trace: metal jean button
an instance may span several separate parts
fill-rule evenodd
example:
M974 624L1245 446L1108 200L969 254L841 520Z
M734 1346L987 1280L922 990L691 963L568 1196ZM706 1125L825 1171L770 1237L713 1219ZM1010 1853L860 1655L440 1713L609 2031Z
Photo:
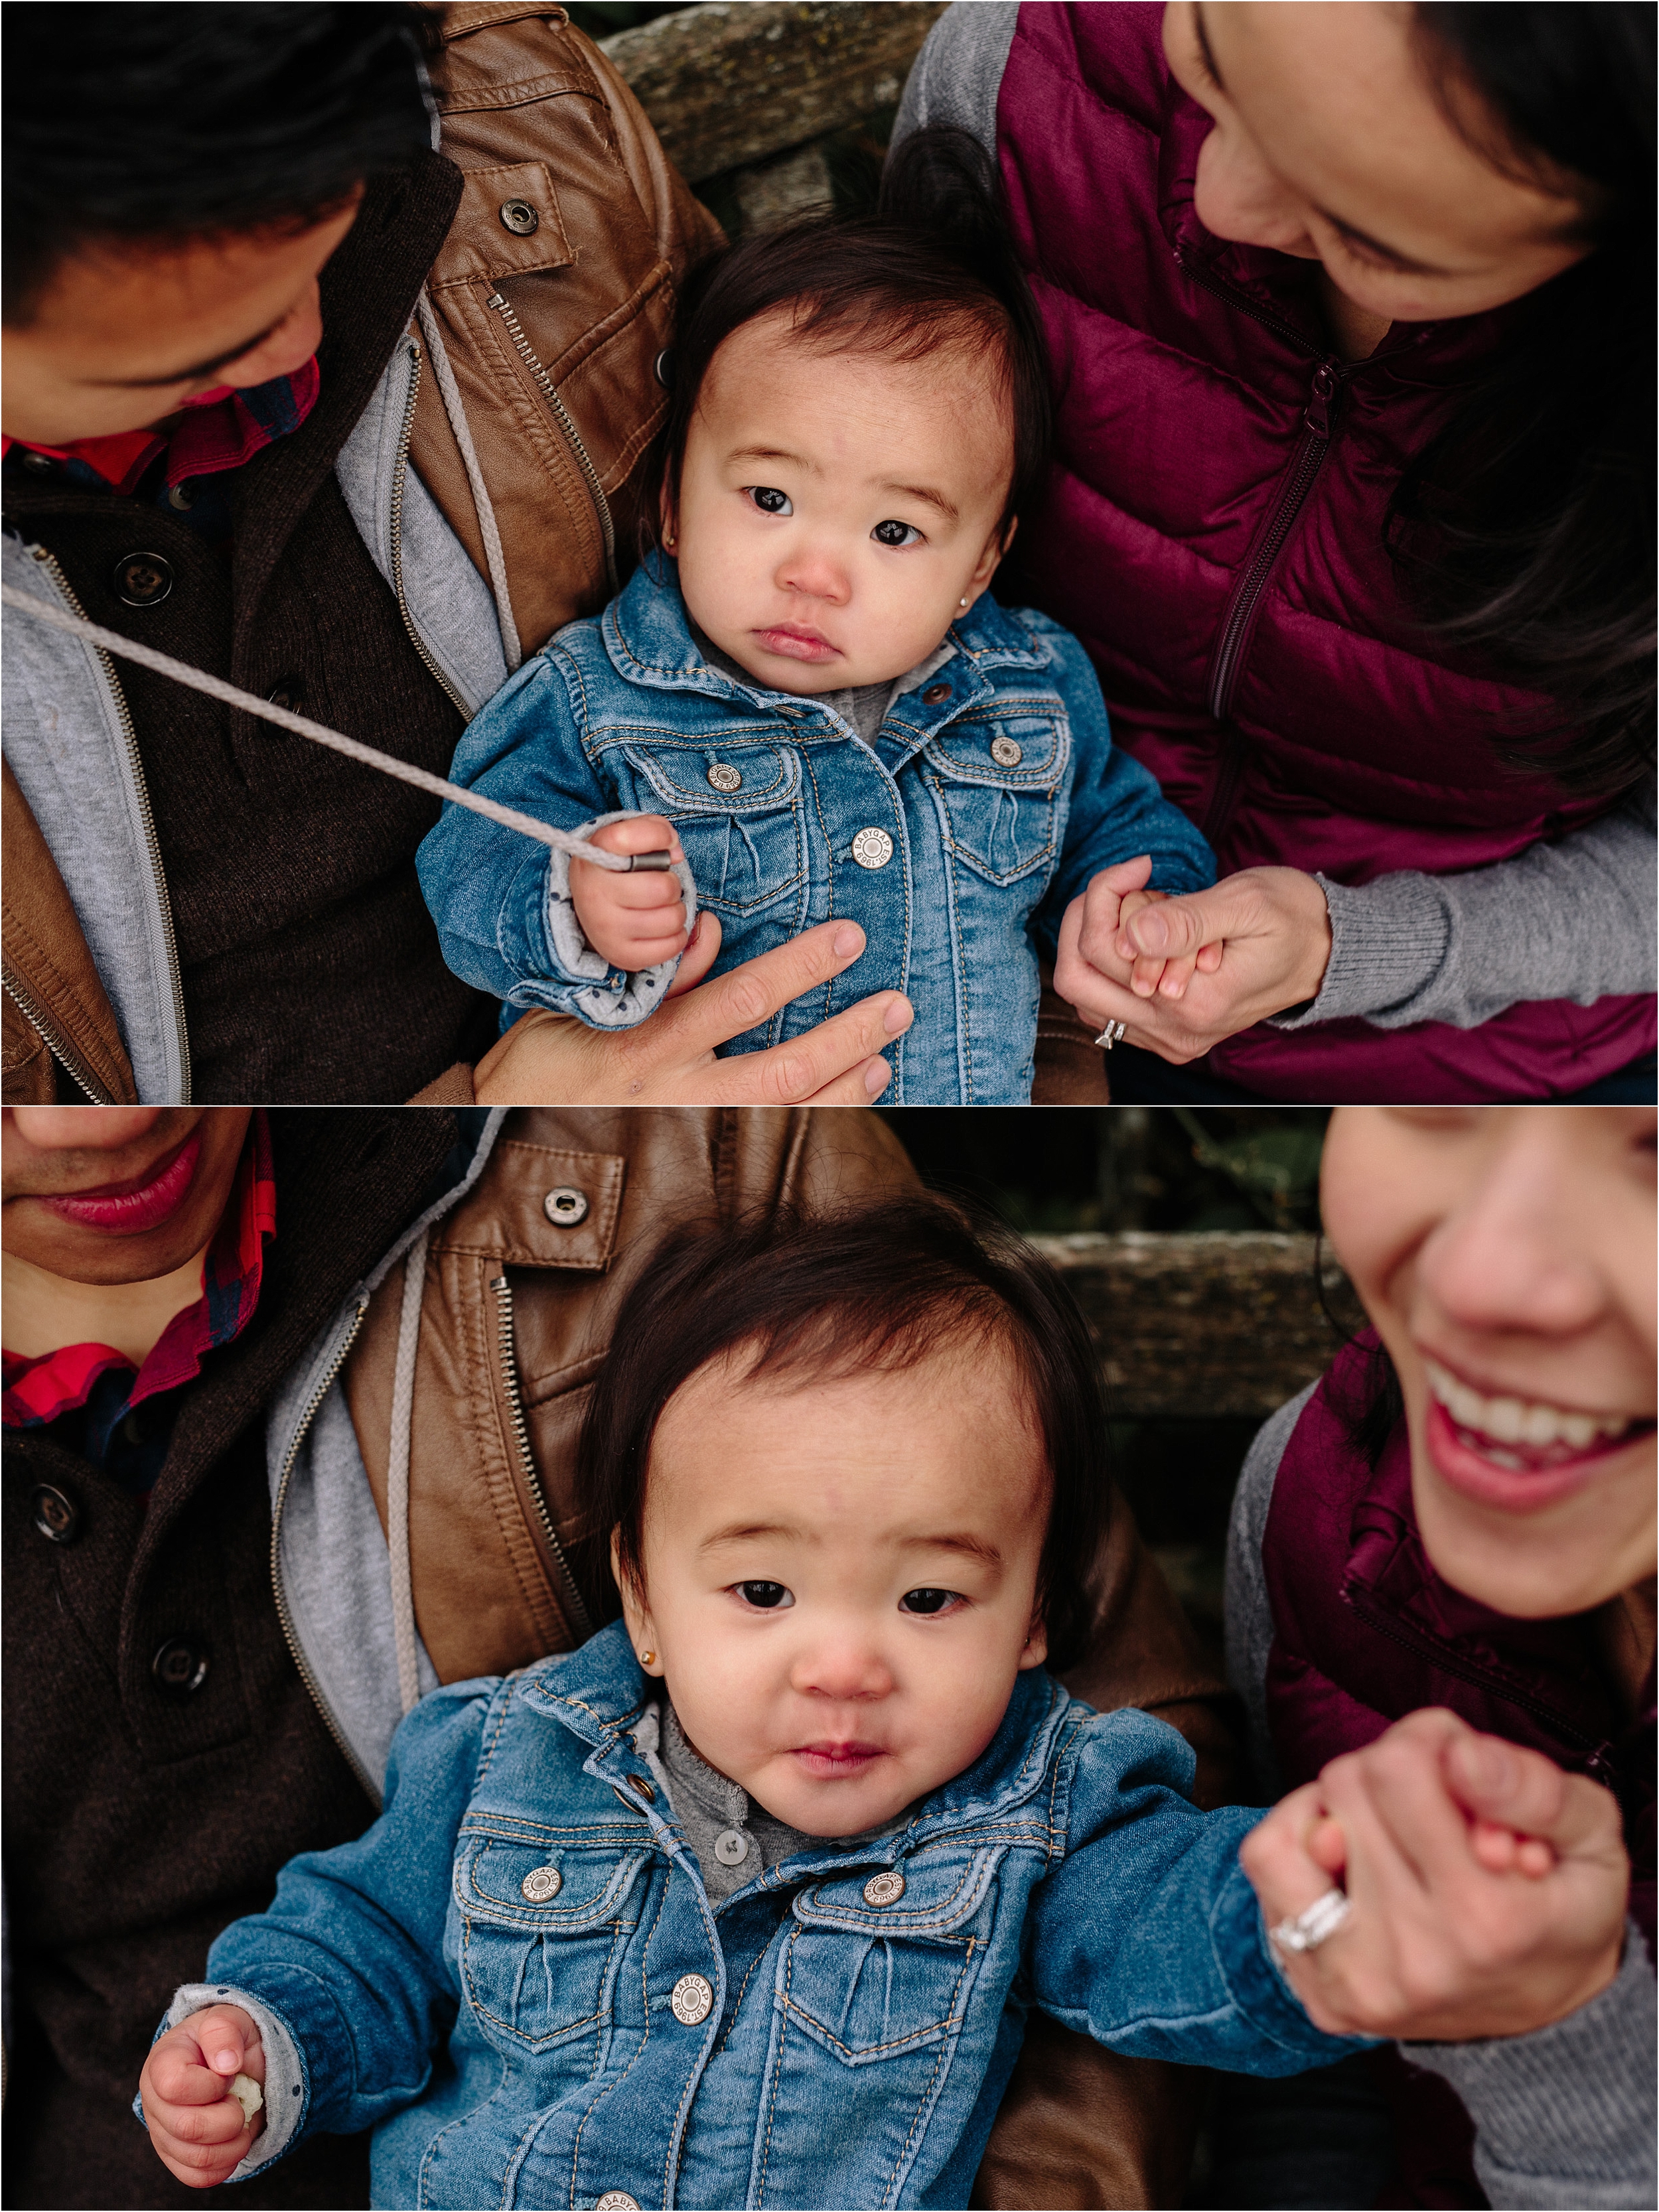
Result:
M713 788L722 793L733 793L741 787L743 781L741 771L732 765L723 762L715 762L707 769L707 781Z
M952 688L947 682L930 685L924 690L922 696L924 703L932 706L942 704L951 696Z
M173 581L173 565L163 556L154 552L138 551L125 556L115 564L112 579L112 589L124 604L138 609L159 604L170 594Z
M604 2191L596 2200L596 2212L641 2212L638 2202L625 2191L616 2190Z
M672 1990L670 2003L674 2015L683 2025L697 2026L707 2019L714 2003L714 1990L709 1982L702 1975L693 1972L681 1977Z
M562 1877L557 1868L549 1865L535 1868L523 1878L520 1886L521 1894L529 1903L537 1904L547 1902L558 1894L562 1886Z
M1000 735L993 739L990 748L992 758L997 765L1006 768L1018 766L1023 759L1023 748L1018 742L1007 737Z
M861 866L870 871L884 867L892 857L895 848L891 836L880 828L868 827L858 832L852 842L852 858Z
M896 1870L890 1869L873 1875L864 1884L862 1893L866 1905L878 1907L896 1903L904 1895L907 1885L903 1875Z

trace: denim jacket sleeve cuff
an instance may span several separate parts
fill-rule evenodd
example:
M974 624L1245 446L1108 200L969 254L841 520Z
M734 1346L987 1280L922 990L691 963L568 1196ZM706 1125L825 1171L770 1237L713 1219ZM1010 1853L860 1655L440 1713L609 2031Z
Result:
M1242 1866L1236 1862L1212 1911L1214 1954L1222 1963L1236 2006L1256 2028L1291 2057L1291 2065L1261 2071L1291 2071L1300 2066L1328 2064L1352 2052L1371 2047L1370 2039L1330 2036L1316 2027L1284 1974L1267 1934L1260 1901Z
M632 974L611 967L586 940L570 893L570 855L555 849L549 853L542 920L548 956L548 981L556 988L552 996L528 983L509 994L514 1005L550 1005L599 1029L626 1029L638 1024L656 1010L678 970L679 957ZM688 863L682 861L674 869L685 896L689 923L696 921L696 881ZM578 827L574 834L586 837L611 822L635 818L630 810L600 816Z
M181 1984L157 2031L157 2039L195 2014L221 2004L234 2004L249 2014L259 2031L266 2070L263 2086L264 2126L246 2156L227 2179L229 2183L240 2182L270 2166L290 2148L304 2126L310 2100L301 2050L285 2020L253 1993L234 1984ZM135 2115L147 2125L140 2096L134 2097Z

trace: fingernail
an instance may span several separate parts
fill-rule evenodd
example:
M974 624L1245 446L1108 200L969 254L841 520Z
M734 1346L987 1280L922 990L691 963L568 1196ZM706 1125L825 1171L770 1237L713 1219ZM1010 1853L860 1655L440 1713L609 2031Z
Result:
M1477 1785L1485 1790L1495 1792L1506 1791L1513 1786L1516 1778L1516 1765L1510 1754L1502 1745L1488 1740L1468 1747L1473 1763L1472 1772Z
M877 1059L866 1069L865 1082L867 1094L872 1098L885 1088L890 1075L890 1071L884 1060Z
M889 1035L896 1036L908 1030L913 1020L913 1011L908 1001L901 997L896 997L889 1005L884 1014L884 1028Z
M856 925L844 922L837 930L833 940L833 947L837 955L844 957L854 954L861 951L865 942L863 931Z
M1168 926L1163 916L1154 908L1150 908L1136 916L1133 933L1135 940L1142 950L1154 953L1165 950L1169 941Z

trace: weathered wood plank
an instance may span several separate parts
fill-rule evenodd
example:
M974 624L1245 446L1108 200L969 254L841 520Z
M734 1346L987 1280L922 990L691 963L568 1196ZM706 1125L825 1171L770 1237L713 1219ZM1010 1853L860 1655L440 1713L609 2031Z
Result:
M1114 1413L1124 1418L1243 1416L1263 1417L1323 1371L1341 1340L1321 1311L1315 1288L1313 1237L1264 1232L1037 1236L1030 1241L1062 1270L1086 1317L1103 1358ZM1323 1249L1327 1295L1346 1324L1362 1319L1352 1292L1327 1244Z
M705 0L600 42L648 113L670 156L690 183L804 144L896 102L912 62L945 0Z

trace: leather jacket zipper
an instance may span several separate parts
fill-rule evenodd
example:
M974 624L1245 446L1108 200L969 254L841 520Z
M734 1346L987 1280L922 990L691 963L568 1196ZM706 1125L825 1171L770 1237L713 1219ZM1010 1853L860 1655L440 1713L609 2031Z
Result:
M395 595L404 628L425 667L467 721L473 711L438 666L421 635L410 611L404 592L402 557L402 525L405 482L421 374L421 349L418 341L410 340L410 377L399 438L392 488L389 530L392 577Z
M179 1095L174 1104L191 1103L191 1064L180 967L168 891L132 716L109 654L93 647L115 704L137 799L143 836L155 889L176 1030L179 1063ZM89 619L57 560L46 547L33 547L33 557L46 570L72 612L83 621ZM62 1061L78 1085L87 1086L72 1060ZM7 988L20 1006L23 1003L8 978ZM63 1057L45 1029L41 1029L55 1054ZM88 1094L100 1103L96 1091Z
M498 289L489 295L486 304L501 316L513 343L535 383L545 397L585 479L597 514L602 535L608 590L614 595L617 588L614 520L595 465L574 420L545 368L530 345L518 317Z
M517 1369L514 1299L509 1280L504 1273L490 1281L497 1303L498 1352L519 1472L535 1512L542 1536L562 1586L558 1595L568 1621L579 1641L584 1642L593 1633L593 1624L556 1530L531 1448Z
M0 976L5 992L45 1041L52 1054L91 1103L103 1105L115 1103L111 1093L96 1079L83 1059L39 1004L9 963L0 964Z
M1363 1585L1349 1580L1341 1595L1356 1613L1379 1634L1420 1656L1427 1657L1440 1671L1499 1698L1530 1716L1583 1760L1585 1775L1616 1789L1616 1773L1607 1739L1600 1741L1574 1726L1546 1702L1514 1686L1494 1670L1480 1667L1460 1656L1450 1645L1428 1632L1409 1628L1385 1610Z
M345 1759L372 1802L379 1806L383 1794L380 1784L372 1778L348 1740L301 1649L283 1583L280 1553L281 1525L292 1474L301 1445L323 1401L337 1380L361 1328L370 1303L367 1295L360 1294L352 1320L324 1376L308 1400L292 1437L282 1466L272 1508L270 1559L273 1592L279 1623L301 1681Z

